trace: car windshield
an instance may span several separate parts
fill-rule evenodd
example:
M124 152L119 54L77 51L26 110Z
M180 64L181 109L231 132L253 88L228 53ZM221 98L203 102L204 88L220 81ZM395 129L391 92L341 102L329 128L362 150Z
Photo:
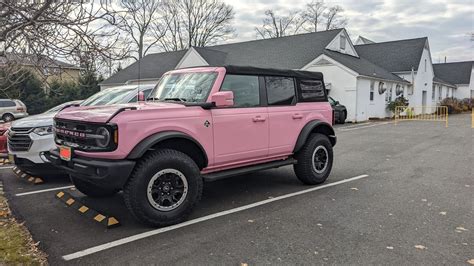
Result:
M137 91L135 88L135 92L131 92L126 94L120 95L115 98L106 104L109 104L107 105L115 104L128 103L133 102L137 102L137 96L138 98L136 91ZM149 95L153 88L147 88L149 89L144 89L140 90L144 93L144 99L147 99ZM135 94L134 98L133 96L132 98L132 94Z
M136 92L138 88L134 87L129 87L131 88L110 88L99 92L91 96L83 102L82 101L81 106L87 106L106 105L110 103L111 102L116 101L116 99L123 99L127 96L132 92Z
M195 102L205 102L217 76L217 72L195 72L191 73L180 73L170 74L163 76L160 82L155 89L150 95L149 98L153 100L168 101Z
M60 111L64 106L76 103L73 101L71 102L67 102L54 107L46 111L45 113L52 113ZM75 102L77 103L78 103L80 102Z

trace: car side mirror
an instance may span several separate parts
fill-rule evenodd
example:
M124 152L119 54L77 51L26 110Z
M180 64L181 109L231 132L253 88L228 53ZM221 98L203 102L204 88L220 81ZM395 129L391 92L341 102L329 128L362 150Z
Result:
M335 101L334 105L335 103L335 105L339 105L339 101Z
M232 91L219 91L221 92L217 92L211 95L211 102L215 104L216 107L230 107L234 105L234 96Z
M145 96L143 91L139 91L138 94L138 100L139 102L144 101L145 101Z

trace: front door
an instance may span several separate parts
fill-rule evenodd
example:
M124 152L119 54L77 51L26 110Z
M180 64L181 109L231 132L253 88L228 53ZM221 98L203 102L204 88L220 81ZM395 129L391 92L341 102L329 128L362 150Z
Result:
M234 95L234 106L229 108L216 108L211 110L213 122L214 144L214 162L215 166L221 166L249 162L267 157L268 153L268 140L269 123L267 107L260 106L260 89L258 76L242 75L229 75L226 76L220 91L233 91Z
M424 114L426 113L427 97L427 91L423 91L422 94L422 113Z

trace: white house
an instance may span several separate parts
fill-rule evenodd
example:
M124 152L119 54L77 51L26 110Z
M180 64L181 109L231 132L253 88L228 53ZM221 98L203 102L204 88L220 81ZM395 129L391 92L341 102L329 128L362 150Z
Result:
M345 29L333 30L268 39L205 47L193 47L181 51L150 54L107 79L100 84L102 89L125 84L154 84L158 82L162 74L172 69L199 66L213 66L232 65L287 69L296 69L323 72L329 95L347 107L347 121L363 121L372 118L384 118L392 115L386 110L387 103L402 95L408 98L412 106L435 106L440 98L437 89L433 100L432 89L438 86L454 95L456 87L448 81L435 77L427 38L422 38L380 43L375 43L363 37L359 38L361 45L353 45Z
M470 98L474 98L474 61L467 61L465 62L457 62L437 64L433 65L435 74L438 78L446 82L450 87L455 93L451 93L450 97L455 97L459 99ZM447 96L450 92L443 91Z

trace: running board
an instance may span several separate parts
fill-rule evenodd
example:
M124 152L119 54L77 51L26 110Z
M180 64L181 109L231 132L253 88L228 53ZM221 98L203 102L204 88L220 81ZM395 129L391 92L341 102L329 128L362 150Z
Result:
M254 172L267 169L276 168L287 165L296 164L298 161L293 158L288 158L288 159L253 165L227 170L202 175L204 181L210 182L230 177Z

